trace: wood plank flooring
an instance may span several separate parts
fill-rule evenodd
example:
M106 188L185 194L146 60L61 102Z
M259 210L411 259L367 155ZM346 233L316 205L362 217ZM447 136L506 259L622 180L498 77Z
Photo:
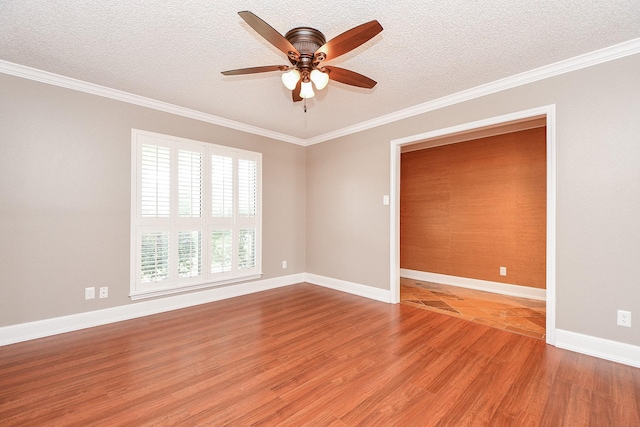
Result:
M387 304L307 284L301 284L176 311L12 345L0 347L0 426L247 426L252 425L415 426L640 426L640 370L548 346L543 341L402 304Z

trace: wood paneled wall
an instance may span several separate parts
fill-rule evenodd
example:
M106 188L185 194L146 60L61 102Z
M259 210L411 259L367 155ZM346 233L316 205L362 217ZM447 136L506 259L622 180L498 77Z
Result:
M400 203L401 255L401 268L541 288L546 288L546 127L542 127L405 153L401 157L401 199ZM499 266L507 267L507 276L500 276Z

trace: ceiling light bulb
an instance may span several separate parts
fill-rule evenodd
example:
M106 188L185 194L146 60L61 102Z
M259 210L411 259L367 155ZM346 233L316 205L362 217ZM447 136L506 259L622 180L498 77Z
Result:
M329 75L317 69L315 69L311 71L310 76L311 81L315 84L316 89L321 90L325 88L329 81Z
M311 82L302 82L301 86L300 97L303 98L311 98L315 96Z
M287 72L282 74L282 81L285 87L290 90L294 90L296 87L297 83L300 78L300 73L299 71L295 69L291 69L291 70Z

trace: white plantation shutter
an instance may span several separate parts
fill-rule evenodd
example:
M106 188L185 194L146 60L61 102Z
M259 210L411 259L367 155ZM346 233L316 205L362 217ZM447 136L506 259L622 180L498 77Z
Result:
M200 217L202 213L202 153L184 150L178 150L178 196L179 216L184 217Z
M217 274L232 272L233 262L232 258L233 248L233 235L232 230L214 230L211 234L211 274Z
M161 295L209 286L259 278L261 274L261 155L253 152L134 130L132 134L132 256L131 297L135 299Z
M166 147L147 145L143 143L141 151L141 213L143 217L170 217L170 149Z
M156 282L166 280L169 276L169 232L154 231L156 232L143 232L141 235L141 261L140 278L141 282Z
M248 269L252 269L256 267L256 229L239 229L238 252L238 266L240 270Z
M211 155L211 176L212 216L219 218L231 218L233 215L233 158L229 156Z
M256 213L256 201L257 185L256 172L257 170L255 161L243 159L238 159L238 207L239 215L245 217L255 217Z
M258 178L258 161L254 158L250 158L243 157L238 158L237 175L238 188L237 191L238 215L238 238L236 242L237 253L236 257L237 261L237 268L241 271L253 271L258 268L259 255L258 236L257 232L258 228L258 197L259 193Z
M187 277L196 277L202 274L202 231L178 231L178 276L182 278Z

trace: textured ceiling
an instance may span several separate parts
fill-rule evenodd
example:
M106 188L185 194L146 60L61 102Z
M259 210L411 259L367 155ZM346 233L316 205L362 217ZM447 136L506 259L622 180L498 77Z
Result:
M640 37L640 0L617 1L565 0L395 0L326 0L321 2L279 1L157 0L135 1L109 0L0 0L0 59L169 103L303 139L331 132L480 85ZM379 82L373 90L356 88L333 82L309 101L306 115L300 103L292 104L290 92L282 86L278 72L243 76L221 76L220 71L255 66L288 64L284 55L254 32L236 13L248 9L283 34L296 26L311 26L323 32L328 40L357 25L376 18L385 30L361 47L328 63L353 70Z

